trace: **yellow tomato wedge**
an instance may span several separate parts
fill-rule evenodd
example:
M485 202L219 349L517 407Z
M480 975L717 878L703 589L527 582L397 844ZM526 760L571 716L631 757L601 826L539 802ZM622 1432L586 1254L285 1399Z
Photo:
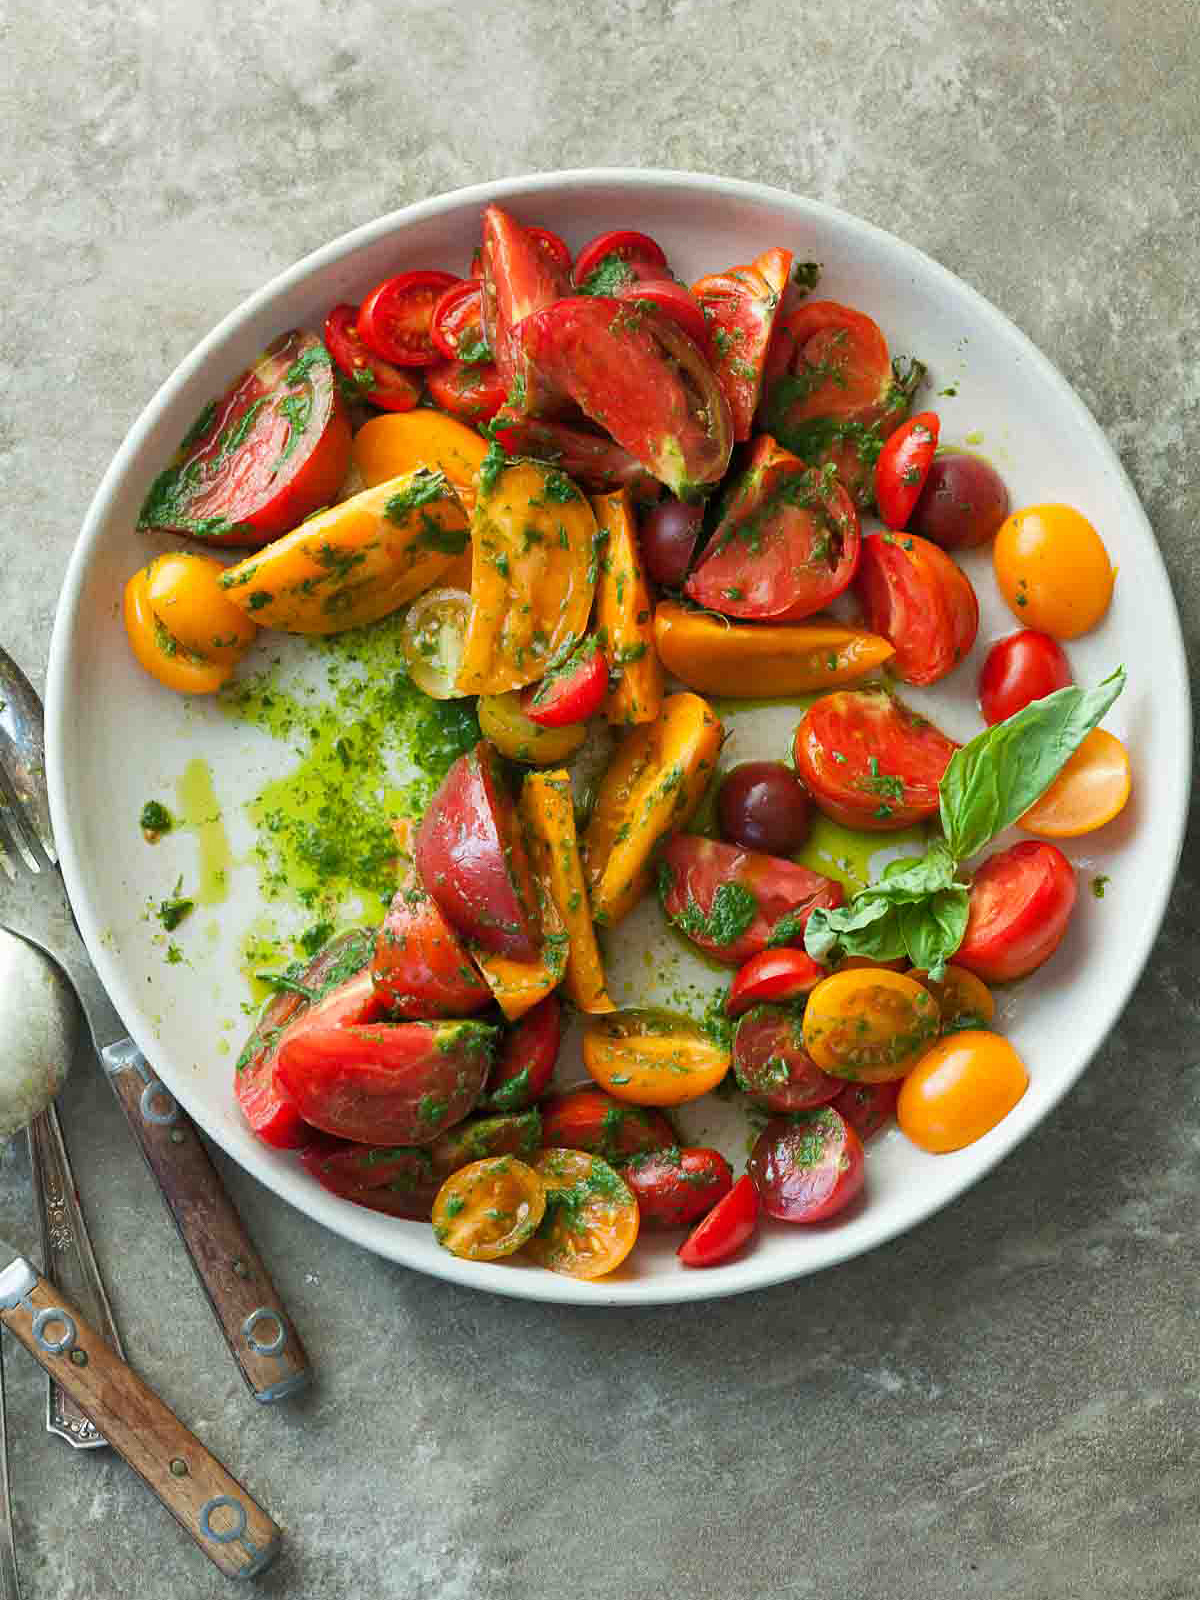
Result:
M473 503L476 476L489 446L476 431L440 412L424 407L372 418L353 436L352 458L368 488L422 468L443 472L452 485Z
M470 953L507 1020L516 1021L554 990L563 979L567 961L568 937L563 921L553 900L543 892L541 909L544 940L538 956L531 961L522 961L487 951L475 944L469 944Z
M585 497L562 472L539 463L521 460L510 462L482 480L472 519L472 610L458 687L466 694L500 694L540 680L552 660L584 634L592 604L597 567L595 517Z
M593 815L584 836L582 850L595 922L612 924L630 912L650 886L650 856L661 841L688 823L710 782L723 738L723 726L705 699L686 692L666 697L656 721L640 725L625 735L601 780Z
M678 1105L697 1099L717 1086L725 1076L731 1063L731 1052L714 1041L691 1019L654 1008L619 1011L588 1021L583 1038L583 1060L592 1079L615 1098L645 1107Z
M576 835L571 785L566 771L529 773L524 782L519 805L533 870L557 908L568 933L568 953L563 985L573 1003L584 1013L603 1013L615 1009L607 993L603 963L596 938Z
M260 625L298 634L328 634L369 623L387 615L441 580L468 542L468 521L460 499L444 474L420 470L385 481L319 513L283 537L225 571L220 583L230 599Z
M816 692L854 682L874 673L895 654L892 645L881 636L831 623L766 624L736 623L665 600L656 607L653 636L664 668L682 682L697 690L732 698L758 698Z
M1091 731L1068 760L1048 789L1018 820L1018 826L1025 831L1046 838L1073 838L1089 833L1105 825L1119 814L1127 802L1131 789L1131 768L1128 754L1122 742L1104 729L1096 728Z
M610 678L618 677L605 702L605 716L612 725L637 725L655 720L661 707L664 692L662 666L655 646L652 601L640 557L632 502L627 488L615 493L590 497L599 532L607 535L596 589L596 621L601 647L610 665Z

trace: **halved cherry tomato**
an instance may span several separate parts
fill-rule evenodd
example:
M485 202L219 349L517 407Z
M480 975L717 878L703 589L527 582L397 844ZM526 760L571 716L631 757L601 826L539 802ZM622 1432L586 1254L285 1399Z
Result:
M539 409L538 397L521 362L519 346L514 343L513 330L526 318L570 293L569 273L551 255L533 234L502 208L491 204L485 208L483 220L483 289L482 306L484 331L505 388L513 392L513 408L517 416Z
M435 271L409 271L384 280L369 293L360 306L356 324L358 333L369 349L380 358L401 367L422 367L434 364L440 355L430 334L434 308L442 294L456 282L451 274Z
M829 1103L856 1133L864 1143L882 1129L893 1115L902 1079L878 1083L845 1082L839 1094Z
M756 441L744 471L724 500L721 519L706 550L684 584L685 594L702 606L725 615L759 621L798 621L824 608L851 583L859 562L860 532L857 512L841 486L811 469L765 434Z
M792 856L801 849L809 836L811 825L811 803L809 795L790 768L781 761L755 761L738 764L725 774L718 789L717 814L722 834L726 841L746 849L776 856Z
M484 335L481 286L477 280L467 279L453 282L441 293L434 306L430 324L430 337L435 348L448 361L479 363L491 360L491 352Z
M825 1220L846 1208L862 1191L865 1181L864 1151L857 1133L831 1106L824 1105L794 1118L773 1118L756 1140L747 1169L758 1190L767 1215L790 1223L809 1224Z
M1071 684L1074 680L1069 663L1059 644L1048 634L1030 628L996 641L987 653L979 680L979 700L982 713L989 726L1005 720L1032 702Z
M546 1214L541 1226L526 1247L526 1254L541 1266L569 1276L590 1279L608 1274L621 1264L637 1240L640 1219L636 1199L620 1175L601 1158L578 1150L555 1148L544 1150L534 1167L546 1190Z
M426 381L430 396L436 405L449 414L471 425L479 425L490 420L499 412L505 401L507 390L496 363L471 364L456 361L427 368Z
M530 720L545 728L557 728L585 722L601 710L608 690L608 666L595 635L588 635L559 666L554 667L536 684L528 687L521 693L521 709Z
M527 690L479 696L476 706L481 732L508 759L530 765L541 766L555 765L568 760L586 741L586 729L583 724L574 723L554 728L545 727L530 718L523 707Z
M730 1192L733 1183L731 1167L716 1149L701 1147L672 1148L638 1155L622 1167L622 1174L637 1200L642 1226L649 1228L671 1228L689 1225L708 1212Z
M528 1012L505 1033L496 1061L489 1076L481 1105L499 1111L514 1112L523 1110L542 1097L552 1078L560 1047L562 1027L562 1007L556 995L551 994Z
M901 1085L896 1110L900 1129L921 1148L935 1154L965 1148L996 1126L1022 1098L1030 1082L1027 1070L1012 1045L999 1035L985 1031L964 1031L941 1040L921 1060Z
M735 1183L730 1191L696 1227L679 1248L676 1254L685 1266L699 1268L714 1266L732 1256L746 1244L757 1229L760 1207L758 1191L751 1177L746 1173Z
M930 991L911 977L879 968L841 971L823 980L810 995L804 1012L803 1045L819 1068L832 1075L854 1081L879 1082L904 1077L938 1035L940 1017L937 1003Z
M970 890L968 926L954 961L989 983L1006 983L1030 973L1051 956L1065 934L1076 899L1077 887L1074 869L1061 850L1052 844L1027 841L990 856L975 873Z
M582 292L595 292L588 286L588 279L605 262L639 263L648 267L662 269L667 268L667 258L659 245L649 235L631 230L606 232L594 238L581 249L575 261L572 274L575 287ZM611 293L612 288L606 288L604 292Z
M589 425L569 424L538 418L510 418L506 409L496 421L497 439L508 452L550 462L591 493L609 492L626 486L635 498L643 502L657 498L661 493L661 485L631 453Z
M733 1068L738 1086L754 1103L773 1113L794 1113L830 1102L842 1091L843 1081L826 1073L814 1063L804 1046L802 1016L796 1008L765 1004L754 1007L739 1020L734 1039Z
M526 225L526 231L540 250L544 253L554 266L569 273L572 264L570 251L564 240L552 230L536 225Z
M659 861L658 885L665 916L683 933L717 962L738 967L771 944L801 943L809 916L816 907L832 908L843 904L842 884L786 859L746 850L701 836L679 833L666 844Z
M938 812L938 786L957 745L885 690L844 690L822 697L807 710L796 730L794 745L795 768L820 810L847 827L871 831L886 831L907 827Z
M669 1148L678 1145L678 1137L668 1118L660 1111L626 1103L597 1088L584 1087L569 1090L543 1103L542 1112L543 1142L548 1146L561 1146L600 1155L613 1162L623 1162L636 1155Z
M908 975L928 989L937 1001L940 1015L940 1030L942 1035L966 1029L989 1028L995 1014L995 1001L987 987L975 974L956 964L948 964L941 980L932 980L926 971L913 968Z
M378 407L391 412L407 412L416 406L421 396L421 380L377 356L367 346L357 331L357 307L343 303L332 308L325 322L324 339L332 358L352 393Z
M618 1099L638 1105L657 1106L684 1104L709 1092L724 1078L730 1066L730 1052L690 1019L656 1008L640 1008L589 1017L585 1027L582 1048L584 1065L597 1083Z
M418 874L454 929L487 949L523 962L535 959L541 942L536 895L514 803L496 766L492 747L483 739L475 748L454 762L426 810L415 839L414 858Z
M428 590L414 601L406 613L400 636L401 649L410 678L423 693L439 701L460 698L457 681L464 653L471 604L469 593L453 587L440 587Z
M725 1002L726 1013L731 1017L738 1017L755 1005L765 1002L785 1003L803 998L828 974L828 969L816 962L803 950L784 947L763 950L746 961L734 978Z
M922 412L904 422L889 435L884 444L875 467L875 497L881 519L890 530L904 530L919 498L932 464L940 431L940 420L935 412Z
M452 1254L468 1259L489 1261L512 1255L529 1241L542 1221L546 1210L546 1192L538 1174L515 1157L505 1155L477 1161L452 1174L441 1187L433 1205L432 1218L435 1240Z
M1072 639L1096 627L1108 609L1116 576L1101 538L1089 520L1071 506L1060 504L1039 504L1010 515L999 529L993 548L993 562L998 585L1009 606L1022 625L1046 632L1056 639Z
M491 991L478 975L465 948L431 896L410 873L408 882L397 891L376 937L371 973L377 991L389 1011L410 1019L429 1019L470 1015L483 1009L491 1001Z
M1121 741L1104 729L1094 728L1085 738L1038 801L1018 820L1018 826L1024 831L1048 838L1073 838L1092 832L1108 823L1124 808L1131 790L1131 769L1128 753Z
M908 524L914 531L949 551L978 547L990 541L1008 516L1009 502L1007 488L991 463L968 450L944 450L936 455Z
M670 279L653 279L634 282L613 291L616 298L646 304L673 322L703 350L708 347L708 330L704 314L698 302L686 288Z
M978 631L979 607L974 590L964 571L939 547L915 535L884 533L865 538L853 588L864 610L867 627L890 640L896 652L890 667L900 679L924 687L945 677L969 653Z
M350 458L350 425L334 377L328 351L315 334L298 330L282 335L197 419L171 465L155 479L138 515L138 527L189 535L211 545L257 547L278 537L334 498L345 477Z
M714 355L714 366L732 408L735 438L740 442L750 438L754 415L760 400L767 353L791 270L792 252L777 248L760 255L752 264L730 268L727 272L703 277L691 289L708 322L708 346Z
M218 584L225 568L214 559L177 551L159 557L128 579L123 598L123 618L130 646L140 666L164 686L184 694L213 693L232 677L237 663L257 634L257 628L226 596Z

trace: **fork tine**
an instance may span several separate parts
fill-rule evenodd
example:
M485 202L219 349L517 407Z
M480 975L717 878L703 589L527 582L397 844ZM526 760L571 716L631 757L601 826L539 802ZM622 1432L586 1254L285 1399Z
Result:
M24 807L14 791L2 764L0 764L0 846L5 843L4 835L8 836L9 854L14 853L23 860L32 873L41 873L49 864L40 849L36 833L25 816Z

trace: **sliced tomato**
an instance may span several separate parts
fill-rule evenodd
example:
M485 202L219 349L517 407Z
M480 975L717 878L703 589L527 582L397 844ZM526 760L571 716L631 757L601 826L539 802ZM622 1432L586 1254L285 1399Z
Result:
M773 1113L794 1113L833 1101L842 1090L843 1081L824 1072L811 1058L804 1046L802 1012L792 1007L765 1004L754 1007L740 1019L735 1033L732 1068L739 1087L754 1103Z
M426 369L426 380L431 398L440 409L470 425L478 426L491 420L505 403L507 391L495 362L479 364L453 361Z
M324 330L325 342L349 392L381 409L396 412L411 411L421 398L421 381L394 365L374 355L366 346L357 331L357 307L343 303L334 307L327 317Z
M695 498L724 475L732 447L732 425L728 402L701 350L673 322L637 304L612 297L579 297L561 301L526 318L520 325L520 346L527 364L530 384L573 401L680 498Z
M454 282L440 295L433 308L430 326L430 337L435 348L445 359L479 363L489 359L491 354L483 329L482 290L478 280L467 279Z
M549 229L531 224L525 229L534 242L556 269L569 273L572 265L572 260L569 248L561 236Z
M526 1254L539 1265L568 1276L590 1279L609 1273L621 1264L636 1242L640 1220L636 1200L619 1174L600 1157L573 1148L546 1148L533 1167L545 1188L546 1209L543 1223L526 1247Z
M373 354L400 367L420 367L432 365L440 358L431 331L434 308L443 293L457 281L451 274L434 271L409 271L384 280L369 293L360 306L356 325L358 333Z
M541 419L510 417L508 411L498 420L496 438L509 453L553 463L590 492L604 493L628 487L633 497L641 502L655 501L661 494L661 485L638 459L607 436L588 427Z
M750 437L754 416L760 400L768 350L791 270L792 252L776 248L762 254L751 265L734 267L725 273L707 276L693 285L692 294L703 308L714 365L731 407L735 439L742 442Z
M540 682L525 689L521 697L521 708L525 715L542 727L555 728L585 722L600 711L608 691L608 664L595 635L588 635L560 666L551 669Z
M638 1155L621 1167L622 1175L637 1200L642 1227L669 1228L689 1225L711 1210L732 1188L732 1171L724 1157L715 1149L704 1147L673 1148Z
M854 420L867 427L885 415L893 376L887 340L872 318L838 302L803 300L788 312L786 326L795 346L791 364L782 389L771 397L772 412L780 412L784 428L790 433L812 418Z
M512 331L524 319L571 293L568 271L554 261L530 231L500 207L490 204L483 213L483 327L506 390L513 391L513 406L518 415L534 408L535 397L527 380L518 386L514 380L526 377L519 365L519 347L513 342Z
M703 607L732 617L779 622L803 619L824 608L851 583L859 563L860 531L856 509L840 485L808 467L766 435L754 444L746 468L723 502L721 519L705 552L684 584L685 593Z
M796 729L793 752L796 771L822 812L848 827L870 831L889 831L907 827L937 813L939 803L938 785L958 745L884 689L842 690L822 697L807 710Z
M782 947L764 950L753 956L740 968L732 983L725 1002L726 1014L736 1018L754 1006L766 1002L784 1003L802 999L827 975L828 969L815 961L801 949Z
M982 713L989 726L1005 720L1032 702L1071 684L1073 679L1069 662L1059 643L1047 633L1026 629L999 640L988 651L979 679L979 700Z
M562 1032L562 1007L557 995L552 993L529 1011L505 1033L496 1062L489 1076L482 1105L499 1111L515 1112L524 1110L544 1095L552 1078L560 1047Z
M880 1131L895 1114L897 1100L903 1080L893 1080L875 1083L847 1081L843 1083L839 1094L829 1103L864 1142Z
M807 918L816 907L834 908L843 902L842 885L793 862L692 834L677 834L663 847L659 867L659 892L666 917L712 958L728 966L739 966L772 944L802 943Z
M888 640L896 651L890 667L905 682L925 687L944 678L967 656L975 641L979 617L978 600L968 577L949 555L934 544L915 535L884 533L864 538L854 588L863 609L867 628Z
M582 248L575 261L572 274L575 287L586 294L598 291L589 284L589 280L604 264L635 263L660 271L656 275L665 276L667 257L655 240L646 234L630 230L605 232L594 238ZM603 292L610 293L621 280L619 274L609 272L616 284L604 286Z
M414 873L409 882L397 891L377 935L372 963L372 974L376 990L388 1010L408 1019L427 1019L470 1015L483 1009L491 1001L491 991L478 974L466 950L430 894L417 881Z
M615 291L616 297L648 305L672 321L704 351L709 348L709 335L704 313L696 299L686 288L670 279L652 279L633 282Z
M678 1144L676 1132L662 1111L618 1100L601 1089L586 1087L568 1091L544 1103L542 1109L543 1139L548 1146L558 1145L599 1154L610 1160L622 1161L641 1153L669 1148Z
M736 1254L753 1236L757 1229L760 1210L760 1201L757 1189L749 1174L745 1174L735 1183L730 1191L693 1230L676 1253L685 1266L699 1268L714 1266Z
M138 528L185 534L211 545L257 547L274 540L334 498L350 465L350 425L336 386L329 353L316 334L296 330L281 336L197 419L172 464L155 479L139 513Z
M940 430L940 421L936 413L927 411L910 418L889 434L880 453L875 470L875 497L881 519L890 530L901 530L906 527L922 491L934 458Z
M530 1240L545 1215L546 1191L538 1174L515 1157L487 1157L458 1171L446 1180L434 1201L431 1218L436 1242L454 1255L471 1260L497 1260L513 1254Z
M823 1221L843 1210L861 1193L866 1179L863 1145L852 1127L828 1104L795 1118L773 1118L755 1142L747 1169L759 1191L764 1208L770 1216L789 1223L808 1224Z
M1052 955L1066 933L1077 894L1076 874L1069 860L1054 844L1026 841L989 857L974 875L971 886L967 930L953 960L990 984L1008 983L1033 971Z

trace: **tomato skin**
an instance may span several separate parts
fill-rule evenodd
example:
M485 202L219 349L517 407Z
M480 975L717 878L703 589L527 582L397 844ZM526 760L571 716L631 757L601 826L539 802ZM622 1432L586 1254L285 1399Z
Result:
M546 1206L545 1190L537 1173L513 1156L487 1157L464 1167L446 1179L434 1200L431 1217L436 1242L456 1256L472 1260L498 1260L512 1254L528 1242L543 1220Z
M544 1095L552 1077L560 1049L562 1029L562 1006L556 994L550 994L506 1031L480 1103L481 1107L504 1112L522 1112Z
M997 641L987 653L979 679L979 703L985 720L990 726L1007 719L1030 703L1073 683L1070 665L1060 645L1048 634L1031 629L1025 629Z
M516 406L520 414L535 400L534 389L522 363L519 345L512 332L527 317L571 293L568 271L554 262L536 238L510 214L498 206L490 205L484 210L482 257L482 313L484 330L506 392L511 390L519 371L526 377L526 399Z
M750 1175L745 1173L733 1186L729 1193L701 1221L678 1249L677 1254L684 1266L699 1268L714 1266L736 1254L753 1236L757 1229L761 1206L758 1191Z
M572 273L574 284L579 291L588 292L585 282L607 257L611 256L626 262L637 262L652 268L667 269L667 257L655 240L646 234L630 230L606 232L589 241L580 251L575 261Z
M904 422L889 435L881 451L875 467L875 497L881 519L890 530L901 530L906 527L922 491L933 461L940 430L940 420L935 412L922 412Z
M880 1131L893 1116L903 1080L892 1080L877 1083L845 1082L839 1093L829 1104L857 1134L864 1143Z
M615 291L616 298L643 302L673 322L704 351L708 345L708 331L704 314L695 298L682 286L669 279L654 279L635 282Z
M725 1004L726 1013L731 1017L740 1016L753 1006L766 1002L784 1003L804 998L828 973L828 969L816 962L804 950L783 947L764 950L753 956L740 968L732 982Z
M357 307L343 303L333 307L327 317L324 328L324 341L336 366L363 400L387 411L404 412L415 408L421 396L421 381L391 363L384 361L369 350L357 330Z
M513 803L494 764L494 752L485 739L453 764L421 821L414 844L414 861L421 881L430 892L451 926L489 951L523 962L535 959L541 943L533 881Z
M689 1225L708 1212L730 1192L733 1182L732 1171L724 1157L714 1149L703 1147L672 1148L635 1156L621 1168L621 1173L638 1203L642 1227L654 1229L664 1229Z
M1099 625L1110 604L1115 574L1102 539L1088 519L1069 505L1050 503L1025 508L1009 516L998 530L993 548L993 564L998 585L1013 614L1023 625L1046 632L1056 639L1073 639Z
M538 418L509 420L507 408L497 438L510 454L537 456L554 460L565 474L590 492L604 493L628 486L635 499L643 502L656 500L661 493L661 485L631 453L606 436L585 427Z
M768 349L790 275L792 252L775 248L758 257L752 265L733 267L726 273L706 276L693 285L692 291L710 325L705 342L714 354L714 366L732 408L735 438L740 442L749 439L761 393Z
M942 451L935 457L908 525L915 531L948 551L978 547L990 541L1008 516L1009 500L1007 488L993 466L983 458L964 450Z
M1128 752L1121 741L1099 726L1091 730L1052 783L1016 823L1021 830L1043 838L1076 838L1097 830L1115 818L1127 803L1133 782Z
M492 993L476 972L467 951L433 899L413 878L395 893L386 916L377 933L371 971L376 990L386 1009L408 1019L421 1020L473 1015L489 1004Z
M733 617L759 621L798 621L824 608L852 583L860 558L860 526L856 510L842 487L811 470L767 434L756 440L742 475L724 499L720 521L702 557L683 585L687 596L705 608Z
M756 1104L773 1113L783 1114L802 1111L833 1101L842 1090L843 1081L824 1072L812 1060L804 1046L802 1016L792 1007L762 1004L747 1012L738 1023L734 1039L733 1066L738 1087Z
M1025 841L989 857L974 874L970 892L967 930L953 960L990 984L1004 984L1031 973L1052 955L1066 933L1078 891L1074 868L1061 850L1049 843Z
M865 538L854 588L864 610L866 625L894 645L893 671L903 680L917 686L928 686L949 674L972 648L978 629L979 609L976 594L966 574L939 547L916 536L885 533Z
M809 1224L826 1220L846 1208L862 1192L865 1181L864 1151L857 1133L831 1106L825 1105L795 1118L773 1118L756 1140L747 1169L759 1192L764 1210L773 1218L791 1223Z
M852 1081L879 1082L901 1078L910 1069L939 1034L940 1012L934 995L914 978L882 968L843 969L827 978L812 991L804 1011L803 1043L811 1059L827 1074Z
M431 336L432 315L440 296L457 282L451 274L434 271L410 271L384 280L369 293L360 305L356 325L359 335L370 351L381 359L401 367L421 367L431 365L438 360L438 351Z
M714 960L737 968L770 945L783 918L787 917L786 942L801 942L808 917L816 907L833 908L843 903L843 889L838 882L784 859L750 851L697 835L677 834L662 849L659 868L660 897L666 917ZM742 918L739 932L724 909L733 898L721 890L732 885L755 901L749 921Z
M902 1131L919 1147L932 1153L946 1153L972 1144L999 1123L1021 1099L1029 1084L1028 1072L1010 1042L995 1033L979 1030L958 1032L940 1041L919 1063L901 1085L897 1105L897 1118Z
M789 856L803 848L811 830L811 803L808 794L791 769L781 762L757 761L738 764L722 778L718 792L717 811L721 833L728 842L776 856Z
M469 364L458 360L427 368L426 381L430 396L441 410L470 425L478 425L491 420L502 409L507 392L495 362Z
M823 697L808 709L797 728L794 741L794 766L820 811L849 827L869 831L887 831L907 827L936 813L939 805L938 785L958 745L884 690L843 690Z
M585 722L601 710L608 691L608 665L594 635L584 640L573 652L561 669L522 691L521 710L534 722L546 728L557 728Z
M678 1146L676 1130L662 1111L620 1101L598 1088L585 1087L569 1090L543 1103L542 1108L543 1144L588 1151L615 1162L623 1162L635 1156Z

